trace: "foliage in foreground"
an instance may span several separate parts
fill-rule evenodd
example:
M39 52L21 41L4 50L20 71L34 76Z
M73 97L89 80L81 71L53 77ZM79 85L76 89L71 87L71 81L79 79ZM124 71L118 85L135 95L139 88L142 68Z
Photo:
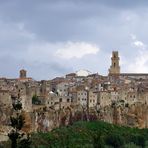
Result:
M78 122L74 124L71 126L58 128L48 133L37 133L32 135L32 147L35 148L121 148L133 148L146 148L146 144L148 140L148 129L141 129L125 127L122 127L107 123L100 121L94 121L92 122Z
M10 115L10 118L11 124L10 124L12 128L10 132L9 131L8 136L11 142L11 148L29 148L31 143L29 135L28 135L20 130L23 128L23 127L25 123L25 120L23 116L22 115L22 104L20 100L19 101L19 97L17 98L15 98L15 100L12 105L13 105L14 113L11 117Z

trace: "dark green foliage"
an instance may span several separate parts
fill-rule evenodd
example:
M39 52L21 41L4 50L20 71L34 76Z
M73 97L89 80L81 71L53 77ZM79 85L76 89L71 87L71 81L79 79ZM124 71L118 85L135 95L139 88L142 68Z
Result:
M12 117L12 115L10 118L11 122L11 126L16 129L21 130L25 122L24 118L21 114L20 116L18 113L16 117Z
M19 136L19 133L14 130L12 130L8 135L9 139L10 137L11 143L11 148L16 148L17 146L17 140Z
M124 139L121 135L113 133L112 133L108 135L106 139L106 144L111 146L115 148L119 148L123 146L124 144Z
M96 133L98 134L95 134L91 137L93 137L93 147L96 148L104 148L105 143L103 137L100 133Z
M133 135L132 134L131 141L137 145L141 146L143 148L145 147L146 138L142 135Z
M39 105L41 104L41 102L38 97L37 95L33 95L32 100L32 104Z
M20 101L18 100L17 100L11 105L13 105L13 109L17 111L22 109L22 105Z
M14 115L10 117L11 124L9 125L11 125L13 129L9 132L11 133L8 133L8 136L11 141L11 148L18 148L16 147L23 148L29 148L31 143L30 144L31 140L30 142L30 138L28 135L25 139L24 137L25 135L26 134L22 133L21 129L23 128L25 121L25 120L21 113L22 107L22 105L20 101L18 100L20 99L16 99L14 103L13 102ZM19 146L18 144L19 142Z
M18 148L30 148L31 142L30 136L28 134L26 138L22 138L19 142L18 144Z
M43 147L48 148L102 148L111 147L118 148L133 145L144 146L146 139L148 142L148 130L146 129L141 130L141 129L125 127L123 125L122 127L107 123L100 121L83 122L81 121L82 122L77 122L70 126L64 127L59 128L55 129L48 133L41 133L33 134L31 138L32 138L32 147L35 148ZM144 141L142 138L144 135L145 139ZM135 135L139 135L135 137L132 136ZM139 136L143 136L142 137L139 137Z

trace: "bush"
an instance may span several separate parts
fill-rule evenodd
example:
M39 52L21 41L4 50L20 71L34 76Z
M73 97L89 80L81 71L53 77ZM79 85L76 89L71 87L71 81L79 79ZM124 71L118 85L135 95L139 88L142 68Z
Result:
M32 104L39 105L41 104L41 102L38 97L39 96L33 95L32 100Z
M119 148L124 145L124 139L121 135L113 133L112 133L108 135L106 139L106 144L111 146L115 148Z
M137 145L141 146L143 148L145 147L145 144L146 140L144 136L142 135L132 135L131 140L131 141Z
M105 145L103 137L102 138L101 134L97 133L98 134L93 135L93 147L96 148L104 148L104 144Z
M141 148L133 143L128 143L130 144L127 144L123 147L126 148Z

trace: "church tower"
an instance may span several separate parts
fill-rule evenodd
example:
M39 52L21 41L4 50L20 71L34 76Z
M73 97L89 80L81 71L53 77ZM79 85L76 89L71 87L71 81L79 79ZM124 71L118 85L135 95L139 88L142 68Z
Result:
M20 78L26 78L27 74L27 71L23 69L21 70L20 71Z
M113 51L112 54L111 61L111 65L109 71L109 75L120 74L120 72L119 59L120 59L118 55L118 51Z

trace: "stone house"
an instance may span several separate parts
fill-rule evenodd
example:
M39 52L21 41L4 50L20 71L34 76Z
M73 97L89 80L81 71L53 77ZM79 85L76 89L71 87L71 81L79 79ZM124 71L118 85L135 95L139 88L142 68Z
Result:
M88 92L87 91L82 89L83 90L78 90L77 93L77 103L85 107L87 106Z
M91 108L96 107L98 98L98 92L93 92L95 91L91 90L89 92L89 107Z

